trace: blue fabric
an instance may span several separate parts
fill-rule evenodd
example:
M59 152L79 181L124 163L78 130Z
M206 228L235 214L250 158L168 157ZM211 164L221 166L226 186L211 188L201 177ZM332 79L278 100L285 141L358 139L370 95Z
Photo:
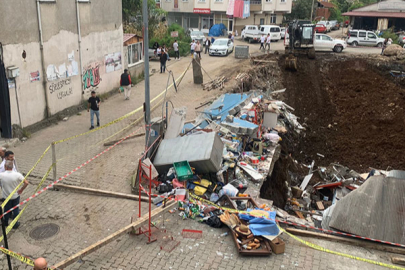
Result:
M250 15L250 1L244 1L243 17L244 18L248 18Z
M224 24L220 23L222 24L217 24L213 25L209 31L209 36L219 37L224 35L224 29L226 33L227 31L227 29Z
M100 113L101 112L90 109L91 123L91 127L94 127L94 123L93 125L94 119L94 114L96 115L97 119L97 124L101 123L100 122Z
M217 99L208 107L204 110L204 113L211 116L211 118L215 117L220 116L221 118L220 122L224 121L229 113L230 110L242 103L248 98L248 94L223 94ZM236 117L234 120L237 119Z
M255 236L268 235L273 235L271 236L278 235L279 233L279 229L275 221L276 216L276 212L266 211L270 214L268 219L264 218L260 218L251 216L247 214L239 214L239 218L243 219L244 220L249 221L249 228ZM252 211L252 209L247 209L248 212Z

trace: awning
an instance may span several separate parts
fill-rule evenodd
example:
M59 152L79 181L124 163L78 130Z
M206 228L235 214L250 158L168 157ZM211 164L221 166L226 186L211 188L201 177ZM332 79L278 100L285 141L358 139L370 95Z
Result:
M359 17L370 17L389 18L405 18L405 12L368 12L354 11L350 11L352 12L347 12L342 14L342 16Z

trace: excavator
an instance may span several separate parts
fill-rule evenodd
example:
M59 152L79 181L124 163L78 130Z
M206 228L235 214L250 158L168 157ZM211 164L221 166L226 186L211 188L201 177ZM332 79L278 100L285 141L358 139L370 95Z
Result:
M315 58L315 50L314 46L315 34L315 25L309 21L299 20L295 20L290 22L288 28L288 35L286 32L285 39L285 49L286 55L285 64L285 68L296 71L297 69L297 54L306 54L310 60Z

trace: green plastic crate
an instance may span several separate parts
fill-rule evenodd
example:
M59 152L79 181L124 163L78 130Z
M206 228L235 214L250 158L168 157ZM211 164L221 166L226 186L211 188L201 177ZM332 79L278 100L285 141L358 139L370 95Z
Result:
M177 175L178 182L179 181L185 181L193 177L193 173L189 164L188 161L180 161L182 162L177 162L173 163L174 168Z

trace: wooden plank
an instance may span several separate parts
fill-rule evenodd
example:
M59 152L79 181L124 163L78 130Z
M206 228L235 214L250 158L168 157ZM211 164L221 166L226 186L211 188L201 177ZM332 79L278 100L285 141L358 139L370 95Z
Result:
M62 261L53 266L55 268L62 269L74 263L78 260L91 253L97 250L107 244L113 241L124 234L143 225L148 222L149 214L146 214L136 221L132 223L112 234L90 246ZM163 211L167 210L167 208L171 207L176 202L172 201L167 204L165 208L160 207L155 209L151 212L151 217L158 215Z
M54 188L58 188L74 190L75 191L87 193L91 193L97 195L101 195L105 196L122 198L134 200L138 201L140 196L136 195L128 194L115 192L102 190L89 188L74 186L75 185L56 184L55 183ZM149 198L147 197L141 197L141 201L149 202Z
M399 257L391 257L392 263L401 265L405 265L405 258Z
M324 206L322 201L317 201L316 203L318 210L324 210Z
M286 230L291 233L295 235L310 237L314 237L316 238L329 240L361 247L367 248L394 253L401 254L405 254L405 248L396 247L389 245L372 242L365 240L361 240L350 238L342 237L321 233L314 232L310 231L291 228L287 228Z
M299 218L301 219L305 219L305 218L301 212L299 211L294 211Z

